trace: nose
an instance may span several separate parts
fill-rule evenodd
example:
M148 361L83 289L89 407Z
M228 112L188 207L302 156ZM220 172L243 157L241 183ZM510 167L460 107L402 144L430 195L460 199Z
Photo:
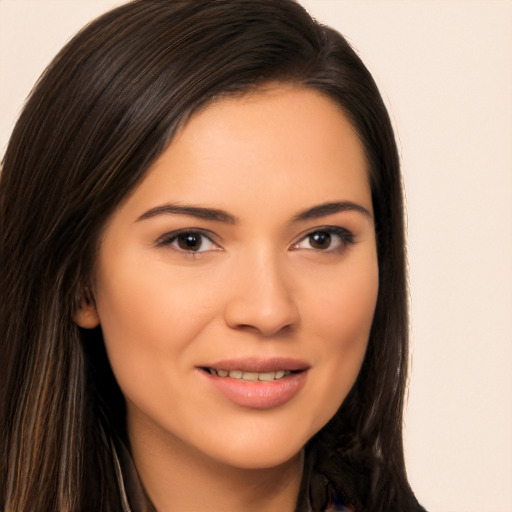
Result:
M273 259L269 257L259 257L250 263L246 261L239 271L233 273L230 280L230 297L225 308L225 320L228 326L234 329L253 331L262 336L268 337L283 333L295 328L299 321L299 313L290 276L286 276L279 264Z

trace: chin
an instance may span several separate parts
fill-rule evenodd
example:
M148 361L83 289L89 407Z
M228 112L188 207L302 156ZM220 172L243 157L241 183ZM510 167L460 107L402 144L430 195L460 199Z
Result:
M298 431L296 427L272 425L264 425L256 423L252 429L225 430L215 437L215 443L206 442L203 451L209 455L211 459L236 468L251 470L275 468L294 461L300 456L305 445L321 426L310 430Z
M303 446L301 445L291 448L285 449L277 449L272 443L263 447L261 445L253 447L244 447L240 450L230 450L229 453L225 452L221 455L216 453L216 460L228 466L242 470L266 470L280 467L289 463L293 463L297 458L301 457Z

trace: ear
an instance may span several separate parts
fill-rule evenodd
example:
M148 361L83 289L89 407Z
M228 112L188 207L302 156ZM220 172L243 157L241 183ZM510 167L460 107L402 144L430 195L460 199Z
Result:
M87 287L81 294L81 296L78 301L78 304L73 315L74 322L81 328L90 329L96 328L100 323L99 317L97 311L95 302L91 292Z

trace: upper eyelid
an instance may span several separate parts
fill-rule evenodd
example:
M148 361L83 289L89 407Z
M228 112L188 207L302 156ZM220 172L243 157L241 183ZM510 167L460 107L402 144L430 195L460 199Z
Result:
M344 233L353 237L354 235L353 231L347 228L342 226L332 225L324 225L309 229L296 236L293 243L295 243L312 234L316 232L323 231L327 231L332 232L336 234Z

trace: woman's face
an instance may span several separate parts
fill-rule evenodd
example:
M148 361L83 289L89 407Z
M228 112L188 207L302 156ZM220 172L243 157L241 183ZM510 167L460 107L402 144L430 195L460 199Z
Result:
M312 89L276 86L240 98L222 99L194 115L150 169L143 181L110 218L102 237L92 288L97 309L93 312L85 306L77 315L78 324L92 326L97 311L112 369L126 399L128 429L132 445L150 445L157 439L186 453L195 453L240 468L270 468L293 458L305 444L333 416L354 383L364 356L378 292L378 267L370 188L363 149L347 118L333 102Z

